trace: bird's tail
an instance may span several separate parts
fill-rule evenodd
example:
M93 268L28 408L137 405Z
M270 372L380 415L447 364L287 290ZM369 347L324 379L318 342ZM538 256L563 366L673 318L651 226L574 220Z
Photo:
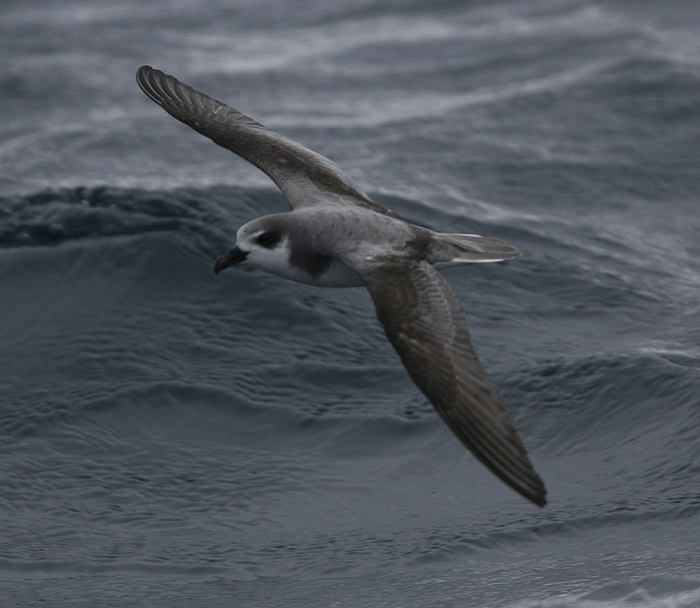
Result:
M494 262L515 258L522 254L519 250L500 239L469 234L437 233L430 251L429 261L438 268L469 263Z

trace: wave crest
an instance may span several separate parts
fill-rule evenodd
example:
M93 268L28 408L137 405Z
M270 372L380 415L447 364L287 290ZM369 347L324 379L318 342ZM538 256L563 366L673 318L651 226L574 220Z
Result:
M231 188L223 186L201 190L190 188L154 191L100 186L88 188L83 187L45 190L27 195L17 195L0 198L0 248L49 246L75 240L134 235L164 231L187 232L216 231L218 226L227 227L234 213L244 219L260 213L260 209L279 204L279 196L270 191Z

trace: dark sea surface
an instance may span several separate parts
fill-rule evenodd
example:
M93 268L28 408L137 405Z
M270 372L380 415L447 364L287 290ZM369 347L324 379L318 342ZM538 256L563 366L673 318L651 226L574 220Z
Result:
M0 606L7 607L524 608L700 607L700 6L695 2L346 0L3 1L0 13ZM549 491L550 504L539 510L498 481L461 446L411 381L385 337L365 289L317 289L240 266L215 277L212 263L233 245L237 228L251 218L285 209L285 200L264 174L169 117L138 90L133 75L142 63L156 66L338 162L379 202L407 220L441 230L504 238L524 253L514 262L457 268L444 272L465 307L476 349L497 385Z

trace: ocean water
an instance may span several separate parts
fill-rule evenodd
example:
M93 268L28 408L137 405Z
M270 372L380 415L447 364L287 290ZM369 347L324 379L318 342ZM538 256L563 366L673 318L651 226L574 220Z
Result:
M4 1L0 12L0 606L492 608L688 608L700 606L700 14L695 2L335 0ZM338 162L377 200L405 219L436 229L504 238L524 252L517 261L445 271L465 308L478 354L494 379L550 493L547 508L535 508L493 477L460 445L409 379L385 337L364 289L315 289L241 266L214 276L213 261L232 246L238 226L252 218L285 209L284 199L264 174L172 119L137 90L133 73L148 62Z

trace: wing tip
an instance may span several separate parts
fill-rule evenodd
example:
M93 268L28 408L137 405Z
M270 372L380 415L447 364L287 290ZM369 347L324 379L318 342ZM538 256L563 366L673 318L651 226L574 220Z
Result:
M143 75L152 72L156 69L146 63L145 65L140 66L137 71L136 74L137 82L142 76Z
M523 497L537 506L543 508L548 504L546 488L542 479L533 468L526 456L526 463L529 470L518 474L513 474L513 471L506 471L496 466L489 460L474 452L477 457L498 477L508 486Z
M548 503L547 496L547 491L542 479L532 467L530 473L526 478L520 478L518 483L513 483L511 480L501 477L509 486L528 500L537 506L541 508L545 507Z
M159 79L167 75L161 71L154 68L149 65L143 65L136 71L136 81L141 90L153 101L159 105L163 105L163 97L159 93L156 87Z
M543 509L548 503L546 489L545 491L544 486L541 490L536 493L527 495L526 497L537 506Z
M159 105L172 115L189 125L189 121L182 119L192 113L199 115L203 113L222 116L233 114L239 119L246 118L251 124L258 125L254 121L234 110L225 104L180 81L175 77L148 65L142 65L136 72L136 82L146 96Z
M481 454L476 454L489 469L498 477L519 494L534 504L541 508L547 506L547 491L544 482L533 466L528 457L524 447L518 436L518 441L522 450L518 465L519 472L511 467L504 469L496 466L492 460L483 458Z

